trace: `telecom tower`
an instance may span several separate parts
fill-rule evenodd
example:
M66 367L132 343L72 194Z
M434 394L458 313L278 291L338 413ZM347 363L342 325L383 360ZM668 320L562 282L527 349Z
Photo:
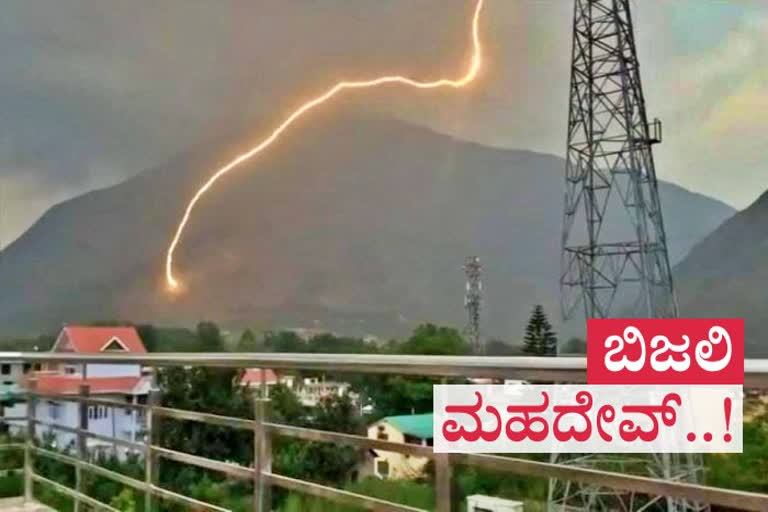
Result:
M478 354L482 353L484 348L480 337L480 314L482 302L482 286L481 275L482 269L478 257L472 256L466 258L464 268L466 278L465 309L467 310L468 318L464 333L467 338L470 342L474 352Z
M656 120L649 126L641 84L629 0L575 0L574 10L566 172L565 210L562 236L561 283L563 314L567 318L582 305L586 318L608 318L615 311L627 317L677 317L677 313L652 150L652 145L661 141L661 124ZM671 512L703 510L707 507L674 499L633 496L569 482L550 481L549 510L646 510L655 506ZM558 462L598 468L609 462L614 467L642 467L655 476L676 480L699 481L702 471L699 457L656 456L631 460L624 457L610 458L587 454L553 456Z

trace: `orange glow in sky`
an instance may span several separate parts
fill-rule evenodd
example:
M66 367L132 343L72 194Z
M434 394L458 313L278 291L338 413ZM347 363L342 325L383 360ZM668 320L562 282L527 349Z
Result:
M320 95L302 104L264 139L247 151L237 156L228 163L213 173L200 187L188 202L183 215L172 238L166 254L165 277L169 289L178 290L181 282L175 277L173 263L174 255L197 203L220 178L243 163L258 155L284 134L291 125L304 115L328 101L338 94L346 90L368 88L391 84L405 85L421 89L444 88L463 88L472 82L477 76L482 64L482 50L479 31L479 21L485 0L477 0L472 21L471 35L473 52L465 73L458 78L452 79L443 78L430 81L421 81L402 76L384 76L367 80L339 82Z

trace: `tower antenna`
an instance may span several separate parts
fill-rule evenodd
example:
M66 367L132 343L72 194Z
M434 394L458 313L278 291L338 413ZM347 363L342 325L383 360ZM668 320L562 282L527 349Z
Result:
M466 288L464 305L468 316L465 328L464 333L471 345L474 353L479 354L484 353L484 347L481 339L480 322L480 318L482 303L482 282L481 278L482 268L478 257L474 256L470 256L465 259L465 264L463 268L466 276Z
M657 318L678 317L652 149L653 144L661 142L661 124L657 119L649 125L642 89L629 0L574 0L572 55L567 139L565 211L563 225L560 284L562 309L565 319L570 317L582 306L585 318L609 318L618 310L623 316ZM626 495L596 487L551 480L549 492L550 510L637 510L649 504ZM697 483L703 474L700 456L690 455L683 462L679 456L663 454L637 460L590 455L555 455L554 461L596 468L607 462L614 467L637 467L638 462L652 474ZM660 499L668 512L706 511L706 506L672 498Z

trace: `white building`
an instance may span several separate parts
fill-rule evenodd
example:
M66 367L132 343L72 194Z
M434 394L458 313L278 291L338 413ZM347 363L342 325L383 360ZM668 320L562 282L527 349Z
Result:
M29 373L24 381L24 386L29 386L30 379L34 377L37 392L48 395L77 395L84 384L88 386L90 396L129 403L145 403L151 384L151 378L143 373L139 364L89 364L46 364L42 370ZM60 333L51 352L73 352L81 354L90 354L110 352L144 354L146 350L134 327L99 327L67 326ZM88 431L97 435L135 442L143 442L144 416L134 409L97 406L87 406ZM79 422L79 411L77 402L52 398L38 399L34 417L43 423L36 425L36 436L52 435L58 449L73 446L77 435L51 427L57 425L76 429ZM128 451L123 447L116 447L113 443L88 437L87 444L89 451L108 450L122 456ZM9 417L27 416L27 404L22 402L5 409L5 415ZM24 422L19 422L11 428L21 430L25 429Z
M31 367L30 365L16 361L0 360L0 402L4 402L11 399L16 395L22 391L21 385L24 377Z
M416 444L424 447L433 445L433 413L386 417L368 426L368 437L390 442ZM372 449L367 451L367 456L357 472L361 476L375 476L382 479L413 479L422 476L429 460L428 458L377 449Z
M334 397L341 397L349 394L354 401L358 398L350 393L350 384L345 382L332 381L328 381L323 378L314 378L305 378L293 385L293 389L300 402L307 407L313 407L319 404L321 400Z
M240 381L241 385L253 388L259 388L263 378L267 388L280 383L293 391L300 403L306 407L313 407L319 404L323 399L348 395L355 401L358 399L357 395L351 392L349 383L336 381L329 381L324 378L313 377L309 378L298 378L293 375L280 375L270 369L250 368L245 371Z

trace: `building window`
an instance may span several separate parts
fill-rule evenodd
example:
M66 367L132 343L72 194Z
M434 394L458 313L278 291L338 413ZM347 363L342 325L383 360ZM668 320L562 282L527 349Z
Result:
M387 441L389 438L387 432L385 431L385 427L380 425L378 428L377 439Z
M54 420L58 420L60 415L59 413L60 409L60 404L52 401L48 401L48 415L50 419Z
M30 371L31 367L31 364L27 363L24 363L23 366L23 373L26 374Z
M76 369L75 367L67 366L69 367L65 367L64 372L66 374L74 374L76 373Z
M11 365L9 364L4 364L0 365L0 374L5 375L9 375L11 372Z
M404 437L404 442L408 444L412 444L423 445L423 439L416 436L405 434Z
M381 478L385 479L389 477L389 462L384 459L375 459L375 473Z
M89 419L95 419L93 420L102 419L108 417L108 408L101 406L89 406L87 414Z

